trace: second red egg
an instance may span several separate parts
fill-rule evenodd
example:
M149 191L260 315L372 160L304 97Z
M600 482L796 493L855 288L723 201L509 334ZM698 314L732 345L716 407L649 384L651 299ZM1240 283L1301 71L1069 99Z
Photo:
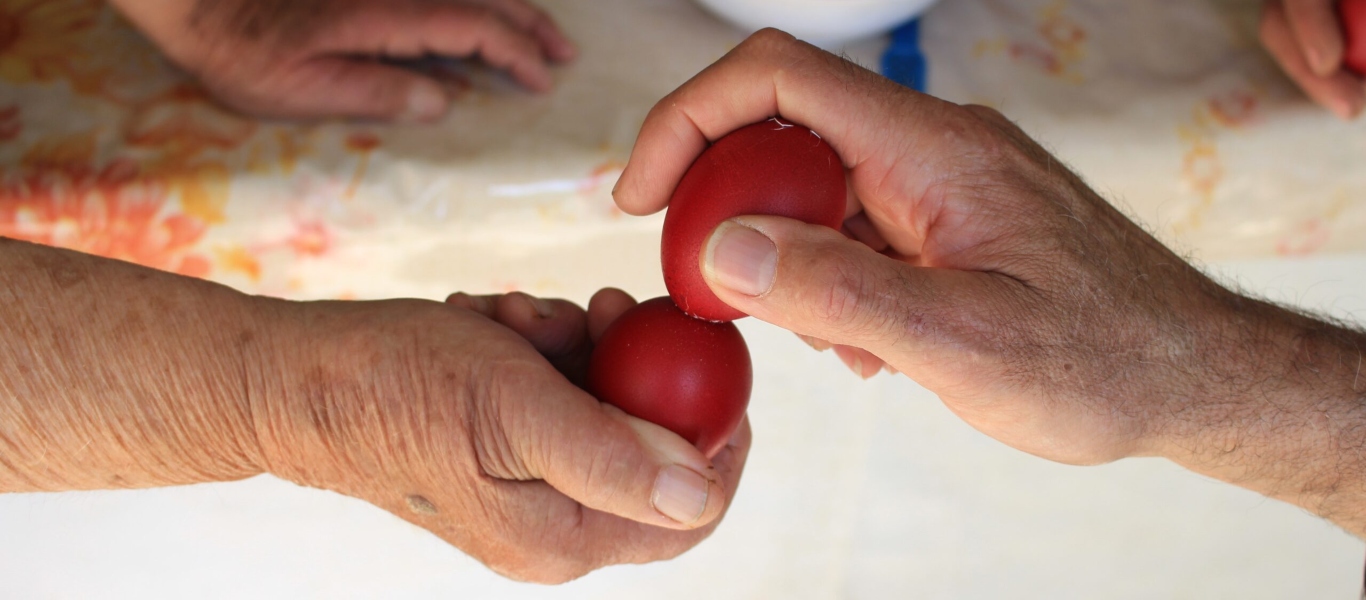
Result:
M688 316L679 310L668 297L662 297L644 302L624 313L606 330L591 355L587 388L600 400L616 406L629 414L667 428L690 442L710 458L723 449L744 417L749 400L753 376L748 347L733 323L709 323Z

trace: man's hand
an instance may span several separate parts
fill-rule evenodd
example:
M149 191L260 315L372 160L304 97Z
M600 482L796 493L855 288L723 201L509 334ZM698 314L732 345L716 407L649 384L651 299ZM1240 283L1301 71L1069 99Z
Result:
M111 0L114 5L178 64L197 76L221 100L239 110L256 115L299 118L346 117L408 121L432 121L444 115L450 101L441 83L380 59L418 59L425 56L476 57L507 72L532 91L546 91L553 85L549 64L570 61L578 51L545 13L525 0Z
M604 565L671 558L702 541L718 523L738 484L750 441L747 422L712 462L676 434L600 403L572 383L583 378L594 338L635 302L619 291L602 291L585 311L568 302L517 295L475 298L456 296L447 303L416 301L290 303L244 296L223 287L121 263L0 238L0 493L153 487L239 479L267 472L291 481L361 498L431 531L510 578L551 583L572 579Z
M615 195L627 213L644 214L664 208L676 183L710 139L777 114L812 128L833 146L849 168L849 216L843 233L778 217L744 216L719 225L700 258L709 286L730 306L816 341L836 344L848 364L866 378L886 363L938 394L950 409L982 432L1026 452L1070 464L1096 464L1136 455L1163 455L1188 467L1301 505L1366 534L1366 461L1357 452L1366 446L1366 419L1357 390L1363 336L1240 296L1219 286L1132 223L997 111L978 106L961 106L919 94L779 32L763 30L659 103L647 118Z
M1266 0L1261 18L1260 35L1263 44L1285 71L1312 99L1346 120L1354 119L1366 106L1366 82L1343 66L1344 46L1343 25L1339 20L1335 0Z

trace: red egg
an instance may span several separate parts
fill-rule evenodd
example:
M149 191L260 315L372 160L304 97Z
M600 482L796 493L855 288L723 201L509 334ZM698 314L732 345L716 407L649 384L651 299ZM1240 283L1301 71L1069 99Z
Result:
M1346 44L1344 58L1345 67L1366 78L1366 0L1341 0L1338 5L1339 15L1344 27Z
M738 329L732 323L710 323L693 318L680 311L667 296L640 303L623 314L611 325L598 342L591 356L587 382L588 390L600 400L616 406L629 414L664 427L680 435L710 458L723 449L745 415L752 386L752 368L747 346Z
M838 229L843 219L846 202L845 169L839 157L829 145L811 130L786 120L772 119L739 129L719 139L694 162L673 193L663 228L662 259L665 284L674 302L689 315L715 322L730 321L746 315L723 303L708 287L701 274L700 253L709 235L724 220L743 215L777 215Z

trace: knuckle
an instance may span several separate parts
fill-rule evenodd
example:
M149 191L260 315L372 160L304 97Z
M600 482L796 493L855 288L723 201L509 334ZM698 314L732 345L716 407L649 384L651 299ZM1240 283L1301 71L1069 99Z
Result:
M841 252L824 252L825 259L816 266L816 280L824 283L824 291L817 305L817 317L847 334L866 335L876 319L871 316L878 311L874 300L879 294L879 281L863 264Z
M978 118L984 120L995 123L999 123L1008 122L1004 115L997 109L983 105L977 104L969 104L962 107Z
M475 6L470 8L470 20L473 25L479 29L484 31L501 33L510 29L500 13L491 8L486 6Z
M764 53L786 53L799 43L797 38L783 31L773 28L764 28L753 34L739 46L746 50Z
M526 515L519 517L507 515L503 522L513 523L493 546L480 560L490 569L506 578L521 582L548 585L559 585L579 578L593 571L597 566L578 541L581 531L575 527L536 526L527 522Z
M614 504L618 496L626 491L623 483L629 482L634 474L634 466L638 464L634 457L635 449L622 447L620 443L609 443L606 447L597 449L593 454L584 473L584 491L594 490L603 495L598 501L608 506Z
M578 579L592 571L570 559L563 558L550 560L542 559L505 561L497 566L489 565L490 568L504 577L519 582L546 585L560 585Z
M519 381L525 374L521 365L499 360L492 360L485 363L477 376L469 376L470 383L474 388L470 394L466 420L473 442L479 467L482 473L492 478L520 481L528 481L536 478L528 463L527 451L514 437L513 432L523 430L516 421L519 417L515 411L506 411L504 401L518 392L510 389L510 382Z

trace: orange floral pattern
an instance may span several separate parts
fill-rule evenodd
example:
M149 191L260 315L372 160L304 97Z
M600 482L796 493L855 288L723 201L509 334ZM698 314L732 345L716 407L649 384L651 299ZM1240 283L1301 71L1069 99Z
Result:
M1261 95L1256 89L1234 88L1208 97L1194 107L1189 118L1177 126L1177 135L1186 147L1179 179L1185 189L1196 193L1197 201L1183 220L1174 224L1175 231L1182 233L1201 227L1206 214L1214 204L1216 195L1228 175L1219 144L1225 133L1255 124L1260 114Z
M1073 68L1085 57L1085 45L1089 37L1086 29L1066 14L1067 4L1065 0L1054 0L1039 10L1034 39L995 39L978 42L974 51L975 56L1004 55L1019 64L1035 69L1052 77L1073 83L1081 83L1085 78Z
M136 164L126 160L116 160L101 168L55 164L46 164L5 181L0 186L0 235L131 262L187 276L202 277L211 273L211 262L194 249L207 230L203 223L191 217L171 211L165 187L159 181L143 178Z

